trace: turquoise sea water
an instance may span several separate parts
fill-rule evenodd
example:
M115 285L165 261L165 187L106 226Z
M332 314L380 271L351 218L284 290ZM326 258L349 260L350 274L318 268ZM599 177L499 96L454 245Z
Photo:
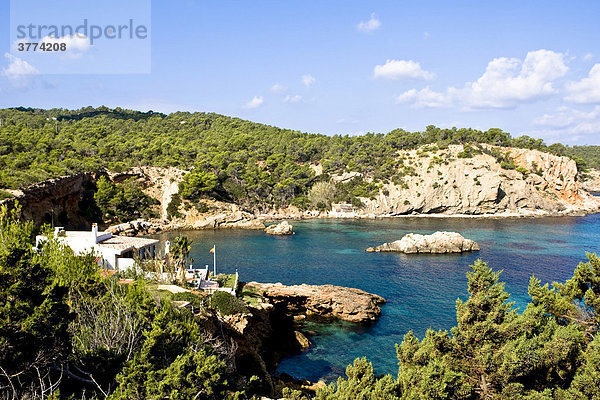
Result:
M280 282L287 284L331 284L358 288L383 296L387 301L379 322L366 327L347 323L313 324L303 327L318 334L310 338L314 345L307 352L285 358L277 369L299 378L314 380L321 378L331 379L343 374L346 366L359 356L367 356L373 363L377 373L398 373L394 344L402 341L403 335L411 329L421 338L427 328L448 329L455 325L455 303L457 298L466 299L466 273L477 258L481 258L494 268L503 270L501 277L517 308L523 309L528 302L527 287L530 276L535 274L542 282L563 281L571 277L576 264L586 260L585 252L600 252L600 214L583 217L569 217L530 219L404 218L380 220L313 220L293 223L296 234L288 237L269 236L260 231L230 230L184 232L193 241L192 254L196 266L208 264L212 267L212 255L208 252L214 243L217 248L217 272L233 273L237 268L243 281ZM409 232L428 234L439 230L455 231L480 243L481 251L462 255L407 255L387 253L365 253L364 248L399 239ZM181 233L165 233L159 236L164 240Z

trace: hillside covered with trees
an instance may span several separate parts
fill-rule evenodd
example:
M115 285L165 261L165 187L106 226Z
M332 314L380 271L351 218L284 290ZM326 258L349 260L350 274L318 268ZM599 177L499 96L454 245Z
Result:
M223 325L215 324L215 313L228 314L246 312L252 305L226 293L225 299L187 294L186 298L195 308L195 312L175 306L176 295L161 294L151 288L155 283L139 275L129 282L119 282L119 276L106 277L101 274L92 255L77 256L54 240L34 249L34 229L31 223L18 220L4 205L0 212L0 398L65 399L251 399L275 395L264 381L267 377L253 374L261 367L246 364L246 374L241 372L233 357L235 346L223 333ZM589 261L578 265L572 278L564 284L544 285L532 276L529 286L531 301L522 313L514 309L499 277L486 263L478 260L467 274L469 298L456 303L457 325L448 332L429 330L421 340L409 332L397 347L398 375L377 376L366 358L358 359L346 369L346 376L310 394L284 388L285 399L315 398L325 400L370 399L600 399L600 318L596 311L600 306L600 258L588 254Z
M471 144L480 143L536 149L575 158L580 167L597 167L600 162L600 152L592 146L569 147L558 144L547 146L541 140L528 137L512 138L510 134L496 128L485 131L470 129L443 129L430 125L423 132L408 132L398 128L386 134L369 133L362 136L330 136L287 130L215 114L178 112L168 115L151 112L144 113L127 110L89 107L79 110L38 110L21 108L0 110L0 189L12 189L54 177L102 169L118 172L137 166L177 167L192 171L181 185L181 197L193 201L204 197L262 207L282 206L292 204L303 207L309 203L308 192L316 183L328 180L332 174L356 171L372 179L372 184L359 178L337 189L336 200L350 202L358 196L368 196L377 191L377 182L401 182L400 168L403 162L395 157L399 150L413 149L426 144L435 144L439 149L454 144ZM323 167L323 174L317 177L313 165Z

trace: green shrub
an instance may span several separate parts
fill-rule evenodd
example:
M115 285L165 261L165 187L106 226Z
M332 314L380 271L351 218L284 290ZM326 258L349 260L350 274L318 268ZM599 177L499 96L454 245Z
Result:
M194 308L204 308L204 302L202 297L196 294L189 292L182 292L178 293L175 293L171 295L173 301L186 301L190 303Z
M111 219L115 218L122 223L139 217L148 218L155 217L156 214L151 207L159 203L157 200L147 195L143 192L134 178L128 179L122 183L117 184L103 176L97 181L97 191L94 195L95 200L102 213L104 219Z
M510 161L502 160L500 163L500 167L503 169L510 170L514 170L516 167L513 161L511 159Z
M209 207L206 203L202 202L199 202L195 204L196 210L200 213L205 213L209 212L210 208Z
M179 194L178 193L173 195L170 203L168 204L167 209L167 215L169 219L175 218L179 218L183 215L179 212L179 207L181 204L181 198Z
M518 167L517 166L516 171L519 172L525 176L528 174L528 170L526 168L522 167Z
M210 297L208 302L210 307L218 312L223 315L231 315L241 313L247 313L248 309L244 303L240 300L234 296L227 292L221 291L217 291Z
M9 198L13 198L14 196L10 193L4 190L0 190L0 200L3 200Z

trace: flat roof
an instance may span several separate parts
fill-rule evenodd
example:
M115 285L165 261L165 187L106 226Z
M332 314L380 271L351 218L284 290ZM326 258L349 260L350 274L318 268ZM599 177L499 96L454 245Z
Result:
M125 250L133 248L139 249L153 245L158 244L160 240L143 238L122 236L115 236L101 241L96 245L109 248L116 250Z

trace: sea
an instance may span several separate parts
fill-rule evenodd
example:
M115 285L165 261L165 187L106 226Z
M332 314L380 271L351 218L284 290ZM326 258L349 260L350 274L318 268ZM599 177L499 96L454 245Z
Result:
M378 374L398 374L395 344L401 343L405 334L410 331L422 338L428 328L448 330L456 324L456 299L467 299L467 284L466 273L477 259L485 261L495 270L502 271L500 277L516 309L522 311L530 300L526 290L530 277L535 276L544 283L563 282L571 277L576 266L587 259L586 253L600 253L600 213L581 217L513 218L506 219L482 218L436 218L408 217L374 220L310 220L293 222L295 234L290 236L270 236L261 231L239 230L207 230L163 233L157 237L164 241L185 234L193 241L191 255L195 267L213 266L213 257L209 250L216 245L218 273L239 273L242 281L279 282L287 285L302 284L329 284L358 288L384 297L387 301L378 322L364 326L346 322L326 323L306 322L302 329L314 333L310 338L312 345L307 351L289 356L282 360L276 372L314 381L321 379L330 381L344 375L346 366L358 357L366 356ZM400 239L407 233L429 234L436 231L454 231L476 241L482 250L476 252L449 255L378 253L366 253L365 248Z

